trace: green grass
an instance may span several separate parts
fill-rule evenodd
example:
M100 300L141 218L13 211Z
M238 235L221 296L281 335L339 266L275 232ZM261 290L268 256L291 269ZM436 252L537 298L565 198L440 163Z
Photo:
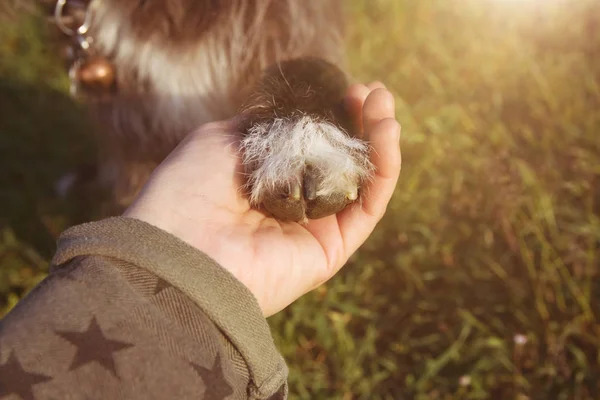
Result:
M505 1L501 0L352 0L350 4L349 56L353 73L358 81L383 80L397 96L397 108L403 127L403 173L385 220L337 278L269 320L280 348L289 364L292 399L600 399L599 249L600 245L600 17L600 4L594 0ZM37 26L20 25L0 42L0 161L2 234L0 238L0 309L6 310L44 274L56 235L75 220L72 203L56 200L51 193L52 180L91 155L84 133L86 128L77 107L64 95L66 82L40 40Z

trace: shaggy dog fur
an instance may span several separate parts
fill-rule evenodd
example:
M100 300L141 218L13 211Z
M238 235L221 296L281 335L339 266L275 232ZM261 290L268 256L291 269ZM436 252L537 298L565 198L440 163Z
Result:
M115 64L117 72L116 92L108 99L89 102L98 119L101 150L100 177L110 187L117 203L126 206L144 183L155 166L189 133L203 123L230 118L240 113L244 118L240 130L244 164L248 178L248 192L252 205L265 209L283 220L305 221L334 213L359 197L359 188L372 172L366 143L355 137L340 104L347 84L343 70L343 12L341 0L91 0L88 9L92 14L91 36L95 50Z

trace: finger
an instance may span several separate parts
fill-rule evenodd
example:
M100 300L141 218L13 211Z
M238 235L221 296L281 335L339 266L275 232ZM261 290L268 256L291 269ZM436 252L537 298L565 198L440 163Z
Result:
M369 132L373 131L375 125L384 118L393 118L395 114L395 101L393 95L387 90L382 88L378 88L370 92L364 103L362 114L362 119L365 136L365 140L370 141Z
M348 90L344 102L345 107L352 119L352 123L356 130L359 137L363 136L363 128L362 115L364 103L370 92L370 91L364 84L352 84Z
M372 161L376 169L373 179L363 189L360 203L357 203L338 214L338 223L344 244L345 256L349 257L368 237L384 214L395 189L399 177L401 166L401 156L399 143L400 135L400 124L393 118L385 118L376 123L368 134L370 138L372 147Z
M378 123L370 134L372 150L371 156L371 160L375 168L374 178L367 184L363 190L363 195L361 207L365 213L379 219L384 213L388 203L393 193L400 173L401 165L400 138L401 128L398 122L393 118L386 118Z
M179 146L184 146L186 142L200 143L215 135L219 136L224 134L231 137L238 129L239 121L239 117L237 117L227 120L210 122L202 125L185 137Z
M379 88L386 89L386 86L380 81L375 81L366 85L369 90L372 91Z

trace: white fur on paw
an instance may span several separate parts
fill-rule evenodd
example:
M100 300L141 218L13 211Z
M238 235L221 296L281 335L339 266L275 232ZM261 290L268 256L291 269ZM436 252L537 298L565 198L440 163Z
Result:
M319 178L316 195L322 197L338 193L344 193L351 197L355 195L359 184L370 178L373 168L369 158L369 147L367 143L357 138L351 137L334 125L330 123L313 119L309 115L298 118L277 118L268 122L253 125L242 140L243 162L248 171L248 186L250 190L250 202L254 205L259 205L267 193L279 190L283 187L302 186L305 168L309 166L319 174Z

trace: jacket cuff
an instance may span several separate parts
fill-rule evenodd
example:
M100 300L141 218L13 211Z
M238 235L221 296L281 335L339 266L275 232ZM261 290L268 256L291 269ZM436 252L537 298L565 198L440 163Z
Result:
M73 227L65 231L58 240L58 249L52 261L53 266L58 267L80 256L100 256L116 258L146 269L172 285L191 298L215 324L238 350L247 364L254 392L251 397L264 398L272 395L278 391L287 380L288 368L274 344L269 327L255 298L247 288L230 273L205 254L174 236L152 225L136 219L124 217L114 217Z

